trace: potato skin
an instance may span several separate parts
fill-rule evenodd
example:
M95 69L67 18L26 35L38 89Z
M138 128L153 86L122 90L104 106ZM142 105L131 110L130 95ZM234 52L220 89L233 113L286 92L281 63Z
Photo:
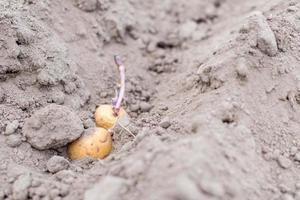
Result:
M102 127L106 129L111 129L117 120L117 118L118 117L114 116L113 110L111 105L100 105L96 110L95 114L94 115L95 120L97 128L98 127ZM119 115L120 116L126 114L125 110L122 108L120 108Z
M68 145L68 149L67 150L68 156L71 160L75 160L80 159L84 157L91 157L95 158L102 159L108 155L111 152L112 148L112 140L111 135L108 130L105 129L100 127L96 127L90 129L82 136L78 139Z

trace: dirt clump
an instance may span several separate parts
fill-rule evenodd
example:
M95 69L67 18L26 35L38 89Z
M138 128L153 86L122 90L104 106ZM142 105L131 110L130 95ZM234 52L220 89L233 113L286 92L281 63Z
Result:
M47 170L52 173L56 173L60 171L64 170L68 168L70 164L68 160L67 161L64 157L58 156L54 156L50 158L47 162Z
M42 150L61 147L71 142L80 137L83 132L83 125L79 117L71 110L67 107L55 104L51 104L35 112L32 116L25 121L22 131L28 142L35 148Z

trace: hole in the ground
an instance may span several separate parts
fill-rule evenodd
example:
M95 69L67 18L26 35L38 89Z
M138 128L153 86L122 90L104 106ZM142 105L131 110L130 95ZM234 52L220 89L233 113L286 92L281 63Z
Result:
M220 1L216 1L215 0L214 5L216 8L220 8L222 4L222 2Z
M23 44L22 43L20 40L16 40L16 44L19 46Z
M166 49L171 49L177 46L174 45L174 44L162 41L161 41L157 43L157 47L159 48Z
M296 102L299 104L300 104L300 94L299 93L295 95Z
M218 15L210 15L206 17L208 18L207 19L212 22L214 22L218 17Z
M199 18L194 21L198 24L207 23L207 20L204 18Z
M234 119L229 117L225 117L227 118L224 118L223 117L222 122L226 124L230 124L234 122Z

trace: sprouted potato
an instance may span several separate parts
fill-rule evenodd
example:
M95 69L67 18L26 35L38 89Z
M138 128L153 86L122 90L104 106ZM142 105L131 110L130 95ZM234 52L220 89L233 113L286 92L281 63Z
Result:
M116 91L116 96L112 100L112 105L100 105L96 110L94 115L97 127L85 134L75 141L69 144L67 152L70 159L74 160L89 156L90 157L102 159L110 153L112 149L112 138L110 132L110 130L114 125L118 119L118 117L126 114L125 109L121 108L121 104L125 91L125 68L119 56L115 56L115 62L118 68L120 75L120 82L119 87Z

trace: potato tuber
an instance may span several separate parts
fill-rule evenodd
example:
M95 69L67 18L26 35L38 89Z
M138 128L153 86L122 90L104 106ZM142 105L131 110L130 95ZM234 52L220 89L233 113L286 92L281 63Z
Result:
M121 116L127 113L125 111L123 108L120 108L119 112L117 113L118 115L117 117L114 113L113 108L111 105L100 105L96 110L95 114L94 115L95 120L97 128L98 127L102 127L106 129L111 129L117 120L118 116Z
M112 140L111 135L109 131L105 129L100 127L95 127L97 128L92 128L88 130L85 134L78 139L68 145L67 154L68 152L68 157L72 160L76 160L85 157L90 156L90 157L103 159L105 157L111 152L112 148Z

